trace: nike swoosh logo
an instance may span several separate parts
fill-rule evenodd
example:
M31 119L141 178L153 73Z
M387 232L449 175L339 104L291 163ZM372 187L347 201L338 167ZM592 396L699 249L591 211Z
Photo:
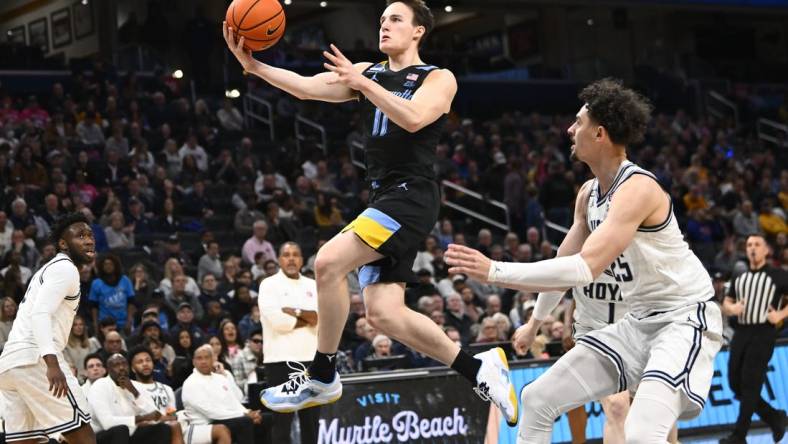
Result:
M269 28L267 31L267 35L270 36L277 32L280 27L281 27L281 22L277 27L273 29Z

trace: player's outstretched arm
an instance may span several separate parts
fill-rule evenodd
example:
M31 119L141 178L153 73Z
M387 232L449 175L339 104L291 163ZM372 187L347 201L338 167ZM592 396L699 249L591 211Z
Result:
M618 189L615 200L611 205L607 218L586 240L579 254L546 260L535 263L517 263L493 262L477 251L467 247L451 244L445 255L446 261L452 267L449 271L455 273L464 273L476 279L498 285L537 288L541 291L546 288L553 290L587 285L595 279L622 253L632 240L639 226L659 211L663 219L669 208L669 204L663 191L651 178L639 175L631 178Z
M330 61L323 66L337 76L333 83L342 84L355 91L359 91L388 117L392 121L405 130L411 132L415 132L433 123L442 115L449 112L452 102L457 90L457 83L453 74L447 70L437 70L423 75L428 75L411 100L404 99L393 94L375 82L361 74L357 67L348 60L336 46L332 44L331 48L332 52L323 51L323 55Z
M336 79L336 75L330 72L325 72L309 77L302 76L297 73L265 64L253 58L251 52L244 48L244 37L241 37L236 43L235 32L223 21L223 35L228 47L246 72L256 75L275 87L280 89L302 100L317 100L337 103L356 99L358 93L345 85L331 82ZM371 63L366 62L353 65L353 69L357 71L360 75Z

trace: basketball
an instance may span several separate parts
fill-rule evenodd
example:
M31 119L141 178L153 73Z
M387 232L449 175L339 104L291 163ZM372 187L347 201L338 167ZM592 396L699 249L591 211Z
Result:
M284 10L278 0L234 0L228 8L226 15L226 21L238 38L245 37L244 47L252 51L259 51L267 49L277 43L284 33L286 20Z

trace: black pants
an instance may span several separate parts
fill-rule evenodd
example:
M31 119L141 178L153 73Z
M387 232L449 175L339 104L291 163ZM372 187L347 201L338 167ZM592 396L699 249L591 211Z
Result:
M298 411L301 435L301 444L316 444L318 439L318 426L320 414L320 407L314 407ZM272 420L272 442L285 444L290 442L290 432L294 414L292 413L274 413ZM289 373L294 371L289 368L285 362L277 363L265 363L266 381L270 386L276 386L289 380ZM309 369L310 362L301 362Z
M244 416L242 417L234 418L223 420L217 420L212 422L212 424L222 424L228 427L231 434L232 442L238 444L254 444L254 424L251 418Z
M166 444L171 441L171 429L169 425L162 423L153 424L153 425L138 427L131 436L129 443L132 444L144 444L159 443Z
M737 327L730 346L730 352L728 373L730 386L736 397L740 402L739 414L734 430L734 434L744 439L750 427L753 413L757 413L762 420L771 426L781 419L780 413L759 396L766 377L768 364L773 352L778 331L772 326L768 325L741 325Z
M118 426L96 433L96 440L97 444L128 444L130 441L130 436L128 427L124 425Z

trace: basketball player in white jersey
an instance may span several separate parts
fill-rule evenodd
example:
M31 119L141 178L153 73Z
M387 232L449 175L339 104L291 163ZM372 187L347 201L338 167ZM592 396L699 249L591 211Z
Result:
M575 341L592 331L603 328L621 319L629 310L627 302L623 299L619 286L611 275L604 273L592 283L582 287L572 288L574 305L573 315L572 337ZM563 298L564 291L539 293L531 318L527 322L516 330L513 340L513 346L518 354L524 354L530 347L539 331L544 319L553 311ZM626 390L599 400L605 415L605 422L603 434L603 442L610 444L624 443L624 422L630 406L630 395ZM586 208L580 208L584 213ZM570 416L570 426L573 418Z
M518 443L550 443L554 419L570 409L624 390L637 391L625 424L625 434L627 443L664 443L675 420L696 417L703 408L713 373L713 360L721 345L722 321L719 306L710 300L715 295L709 275L684 241L673 213L670 197L661 187L654 176L626 159L626 146L641 141L650 117L650 106L644 98L615 81L603 79L585 88L579 96L585 102L568 132L573 141L573 155L588 165L596 178L581 187L575 206L587 208L585 218L576 218L561 246L563 257L532 263L504 263L491 261L477 250L451 244L445 255L451 273L464 273L472 278L511 288L533 291L560 290L587 285L607 270L614 276L630 306L630 312L618 322L588 333L544 374L521 391L522 419L518 436Z
M26 443L47 442L50 435L61 434L68 443L95 444L87 402L77 380L71 372L62 354L67 342L72 323L80 301L79 266L93 262L95 255L95 242L93 233L85 216L79 212L64 217L52 230L52 239L59 253L38 271L31 279L0 359L0 391L7 401L3 415L6 421L6 442Z

